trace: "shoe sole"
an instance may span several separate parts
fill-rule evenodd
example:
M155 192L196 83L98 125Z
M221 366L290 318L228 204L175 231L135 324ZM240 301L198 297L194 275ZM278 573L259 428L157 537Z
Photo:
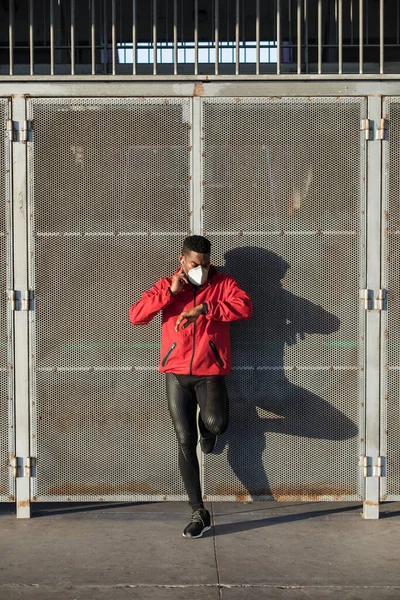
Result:
M204 528L199 535L195 536L186 536L184 532L183 535L182 533L183 537L190 539L188 538L196 539L201 538L205 532L210 530L211 529L211 525Z

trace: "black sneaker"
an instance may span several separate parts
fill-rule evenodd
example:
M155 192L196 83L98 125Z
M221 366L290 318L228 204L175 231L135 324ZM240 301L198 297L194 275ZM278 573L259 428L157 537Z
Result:
M208 511L204 509L201 509L193 511L190 522L186 528L184 529L183 536L189 538L198 538L202 537L203 533L211 529L210 515Z

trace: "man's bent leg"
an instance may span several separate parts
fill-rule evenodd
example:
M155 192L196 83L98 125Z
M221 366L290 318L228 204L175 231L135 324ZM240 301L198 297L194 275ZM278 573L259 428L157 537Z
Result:
M179 446L178 462L180 471L186 491L188 495L190 507L195 510L204 508L201 492L198 461L196 452L197 438L196 416L197 404L194 394L190 388L182 385L179 380L183 383L185 382L185 376L178 376L168 373L166 376L166 385L168 404L169 410L176 434Z
M222 434L227 428L229 420L229 403L224 376L209 376L201 379L196 386L196 397L200 408L199 423L199 427L201 436L200 441L201 446L204 453L211 453L216 443L216 436Z

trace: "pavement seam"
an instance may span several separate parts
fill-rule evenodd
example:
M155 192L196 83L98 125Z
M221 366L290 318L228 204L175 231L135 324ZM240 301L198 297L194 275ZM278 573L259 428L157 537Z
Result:
M387 590L400 590L400 585L294 585L245 583L241 584L216 583L192 584L153 584L149 583L135 584L113 584L109 585L95 584L77 584L63 583L55 584L54 582L50 583L21 583L17 582L15 583L0 584L0 588L15 587L36 587L34 588L46 587L74 589L111 589L134 588L149 588L172 589L205 588L232 589L246 589L250 588L263 589L278 589L321 590L325 589L340 590L362 590L366 589Z
M210 505L211 511L211 515L213 530L213 540L214 556L215 560L217 577L218 591L218 596L219 600L223 599L222 598L222 592L219 568L217 550L216 544L215 527L215 519L213 502L211 502Z

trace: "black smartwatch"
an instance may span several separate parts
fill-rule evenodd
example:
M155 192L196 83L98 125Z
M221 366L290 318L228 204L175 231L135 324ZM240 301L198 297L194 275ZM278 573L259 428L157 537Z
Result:
M202 306L201 314L206 315L208 312L208 306L206 302L204 302L203 301Z

